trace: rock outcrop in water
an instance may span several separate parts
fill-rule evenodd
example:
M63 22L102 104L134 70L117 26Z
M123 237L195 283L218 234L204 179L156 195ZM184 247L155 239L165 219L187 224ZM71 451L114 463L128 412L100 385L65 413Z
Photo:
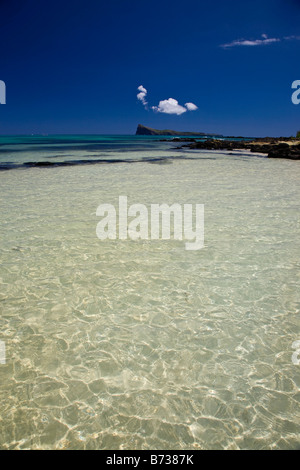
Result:
M290 145L286 143L281 143L273 146L268 153L268 157L271 158L285 158L289 159L300 160L300 144Z
M286 138L282 137L278 138L268 138L255 139L251 141L221 140L210 139L203 141L195 141L185 146L192 149L215 150L248 150L257 153L267 153L269 158L283 158L287 159L300 160L300 141L294 138Z
M139 124L136 131L136 135L158 135L165 136L163 135L176 136L203 136L207 135L210 136L223 137L220 135L214 134L210 134L195 132L182 132L171 130L159 130L144 126L140 124Z

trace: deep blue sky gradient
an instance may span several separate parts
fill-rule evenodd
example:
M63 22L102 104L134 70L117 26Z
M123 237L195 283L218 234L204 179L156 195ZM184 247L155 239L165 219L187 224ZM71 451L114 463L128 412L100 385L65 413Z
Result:
M0 134L65 133L133 134L138 123L157 128L221 133L227 135L263 136L268 135L294 135L300 128L300 105L296 106L291 103L291 85L294 80L300 80L300 40L285 40L287 36L300 36L300 0L247 0L243 1L159 0L146 1L140 0L54 0L50 1L30 0L0 0L0 38L1 44L0 79L5 81L7 89L7 105L0 105ZM177 99L181 105L187 102L194 102L200 109L177 116L146 111L136 97L138 85L146 87L150 106L170 97ZM219 46L240 39L258 40L264 33L270 38L280 38L281 42L253 47L239 46L225 49Z

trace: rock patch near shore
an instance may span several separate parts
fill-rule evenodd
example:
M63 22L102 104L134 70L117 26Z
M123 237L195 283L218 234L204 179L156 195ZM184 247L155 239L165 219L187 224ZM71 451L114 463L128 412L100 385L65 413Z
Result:
M244 141L222 140L210 139L203 141L192 142L184 147L188 147L191 149L216 150L246 150L257 153L263 153L267 154L269 158L283 158L287 159L300 160L300 141L288 138L267 138L263 139L259 139L252 141ZM180 139L177 139L178 142Z
M275 145L269 150L268 156L270 158L285 158L289 159L300 160L300 144L294 145L290 145L283 143L279 143L281 144Z

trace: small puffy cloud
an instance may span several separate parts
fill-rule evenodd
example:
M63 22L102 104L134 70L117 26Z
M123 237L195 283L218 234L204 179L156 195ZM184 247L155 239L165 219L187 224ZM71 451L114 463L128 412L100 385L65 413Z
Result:
M146 93L141 92L137 94L137 98L141 101L142 101L144 105L145 101Z
M141 85L138 87L138 91L142 92L143 93L147 94L147 90Z
M185 103L185 107L186 107L188 111L194 111L198 109L198 108L195 104L191 103Z
M158 106L152 106L152 109L157 112L168 114L171 114L180 115L186 112L187 110L186 108L178 104L178 101L172 98L167 99L169 100L163 100L159 102Z
M148 104L146 99L147 91L141 84L138 88L139 93L137 95L137 99L142 102L146 109Z

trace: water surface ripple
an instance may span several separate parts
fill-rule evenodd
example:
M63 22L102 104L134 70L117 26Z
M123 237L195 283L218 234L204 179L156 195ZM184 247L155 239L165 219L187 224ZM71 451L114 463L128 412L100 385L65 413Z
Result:
M145 161L135 165L76 165L68 167L34 168L7 171L0 174L1 196L0 340L6 343L6 365L0 365L0 448L7 449L294 449L300 446L300 366L292 363L292 343L300 339L299 216L299 162L204 152L196 154L185 152L186 158L174 158L174 152L165 148L163 156L172 157L172 165L150 165ZM117 204L119 195L127 195L130 203L205 203L205 249L189 253L181 241L99 241L96 236L96 208L101 203ZM160 157L162 149L140 152L140 159ZM128 158L136 158L136 153L129 153Z

